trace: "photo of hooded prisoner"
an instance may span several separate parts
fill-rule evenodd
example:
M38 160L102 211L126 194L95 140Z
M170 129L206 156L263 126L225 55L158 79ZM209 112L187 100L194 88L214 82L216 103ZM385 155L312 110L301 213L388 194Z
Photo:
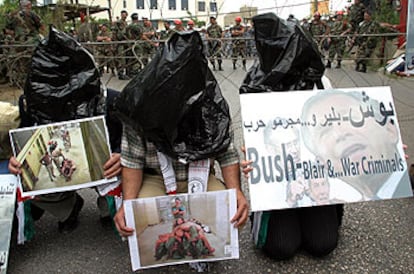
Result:
M187 262L193 260L216 260L219 258L230 258L232 254L226 252L226 247L231 246L231 236L229 219L231 215L228 207L224 208L223 205L229 205L229 191L218 191L214 192L190 195L170 196L140 199L134 200L132 206L134 214L135 228L137 235L141 267L154 266L164 264L174 264ZM177 214L177 208L180 208L181 214Z
M76 189L78 185L96 181L104 179L103 172L103 165L104 160L109 158L108 136L106 130L103 118L93 118L76 122L72 122L53 124L47 126L43 126L19 129L11 131L11 135L14 151L22 165L22 173L21 177L23 192L40 191L36 194L44 193L57 192L53 189L58 189L62 187L74 187L71 189Z

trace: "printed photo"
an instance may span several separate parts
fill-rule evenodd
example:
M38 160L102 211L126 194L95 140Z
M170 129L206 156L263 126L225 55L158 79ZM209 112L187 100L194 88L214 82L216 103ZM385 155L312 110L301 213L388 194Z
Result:
M9 250L10 246L11 234L13 221L15 214L14 214L16 198L16 189L17 181L15 175L0 175L0 274L7 273L7 266Z
M397 116L390 87L367 87L365 88L335 89L320 91L305 91L285 93L266 93L241 95L241 101L244 133L247 159L251 160L252 171L249 177L249 185L252 211L314 206L411 197L412 195Z
M57 192L72 190L104 184L117 179L108 180L103 177L103 166L110 155L109 139L105 122L104 117L99 117L89 118L27 128L23 128L10 131L10 136L14 154L22 165L22 173L20 177L20 182L23 196L27 196Z
M230 259L235 259L239 257L238 236L237 230L229 221L236 211L236 195L234 190L226 190L224 191L208 192L193 194L184 194L132 200L128 200L124 203L126 215L127 225L135 229L134 235L128 238L129 242L132 267L134 271L138 269L200 261L210 261Z

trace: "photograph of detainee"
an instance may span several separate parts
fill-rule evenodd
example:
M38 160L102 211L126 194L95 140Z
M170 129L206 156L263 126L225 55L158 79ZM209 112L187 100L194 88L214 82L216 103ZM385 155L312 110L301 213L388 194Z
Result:
M17 129L9 132L14 153L17 158L22 164L22 173L20 177L23 196L35 195L63 191L71 190L103 184L108 182L103 175L103 167L105 160L109 158L110 152L107 130L103 116L98 117L71 121L34 127Z
M302 138L307 149L325 163L328 177L340 179L359 192L361 200L373 200L408 197L413 195L409 181L395 110L393 104L386 102L381 102L364 91L352 91L330 90L320 92L308 99L304 104L302 111L301 121L309 121L313 120L320 121L313 126L301 127Z
M132 261L134 269L153 267L164 265L176 264L193 261L220 260L238 258L238 249L237 232L229 221L236 207L235 194L233 190L221 191L200 193L187 195L176 195L139 199L126 201L125 207L127 222L134 222L131 227L135 227L136 236L131 236L129 240Z

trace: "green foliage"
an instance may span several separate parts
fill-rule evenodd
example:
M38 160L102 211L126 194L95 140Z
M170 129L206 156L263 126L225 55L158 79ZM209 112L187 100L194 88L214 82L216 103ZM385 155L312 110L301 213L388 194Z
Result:
M196 27L200 27L199 28L203 26L206 26L206 22L198 19L195 15L194 17L191 12L187 10L187 14L189 15L189 19L193 20L194 23Z
M378 0L376 4L376 10L374 15L374 19L378 22L384 22L392 24L399 24L399 18L400 18L399 14L394 8L390 2L391 1L385 0Z
M13 0L4 0L2 4L0 6L0 28L2 29L4 28L6 24L7 16L10 12L15 11L19 9L19 1Z

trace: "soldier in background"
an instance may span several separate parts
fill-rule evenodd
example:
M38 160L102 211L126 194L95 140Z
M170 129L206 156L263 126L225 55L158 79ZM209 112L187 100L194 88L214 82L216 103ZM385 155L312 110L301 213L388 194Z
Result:
M350 6L348 10L349 21L351 25L351 29L354 34L357 30L359 25L364 19L364 12L366 9L365 5L359 0L355 0L353 5Z
M37 14L32 11L32 3L27 0L22 0L20 3L20 10L11 12L6 18L6 29L5 31L7 43L13 43L24 44L24 47L18 47L8 50L7 55L7 64L13 64L13 69L7 72L8 79L19 87L23 86L26 80L26 76L30 65L30 57L36 45L40 42L41 36L40 32L44 30L44 28L40 18ZM15 52L15 56L11 54Z
M223 36L223 32L221 26L217 24L215 16L211 16L210 19L210 24L206 31L206 36L208 43L208 54L210 58L209 58L214 70L216 70L215 64L215 60L217 59L219 70L223 70L222 66L221 45L221 39Z
M111 69L113 74L115 73L114 68L115 70L115 67L113 63L113 50L112 45L103 45L98 48L98 55L99 55L103 57L98 59L98 63L100 68L100 72L103 73L105 64L106 64L107 69L107 73ZM96 41L99 42L111 42L112 40L112 33L109 28L107 24L102 24L100 30L97 35Z
M187 25L187 30L190 31L194 30L194 25L195 25L193 20L189 19L191 20L188 20Z
M304 29L308 31L310 31L310 23L309 23L307 18L303 18L300 24L302 27Z
M82 12L80 12L81 25L79 26L78 35L79 42L85 43L88 42L94 42L96 39L95 34L97 33L94 31L94 27L90 20L89 16L87 16Z
M325 37L324 36L328 35L330 31L329 27L325 21L321 20L321 16L319 12L317 11L316 11L313 16L314 18L311 22L309 28L309 30L315 41L320 49L321 49L323 41Z
M128 52L128 56L130 56L133 58L128 60L127 64L127 74L131 77L136 75L142 68L142 62L141 60L143 52L142 37L143 33L143 29L138 20L138 14L134 12L131 16L132 21L127 27L127 31L128 39L131 40L136 41L132 49Z
M241 25L242 18L238 15L235 19L235 24L231 30L231 36L233 40L233 50L232 55L233 65L233 69L236 69L236 65L238 57L239 56L241 56L242 60L243 67L246 71L246 43L245 39L239 39L244 37L245 30L245 26Z
M228 57L231 55L232 51L232 45L231 36L230 27L225 27L225 29L223 35L224 40L222 48L223 52L223 54L226 56L224 57Z
M373 53L377 45L378 37L372 36L362 36L360 35L372 34L376 34L379 32L380 26L376 21L372 20L371 14L369 11L365 11L364 16L364 20L360 24L357 32L358 36L355 41L356 45L358 46L356 58L356 65L355 70L361 72L367 72L367 64Z
M156 31L151 22L145 17L143 17L143 31L142 40L144 41L142 45L142 49L144 57L142 61L145 66L147 64L154 53L156 48L158 45L154 39L156 39Z
M330 45L329 52L329 56L328 61L325 68L331 68L331 64L336 54L337 57L337 63L336 68L341 68L341 63L342 59L345 49L345 38L347 34L351 31L351 28L347 21L343 20L343 11L337 11L335 20L330 31L330 35L340 36L342 37L337 37L327 38Z
M32 11L32 3L28 0L22 0L20 3L21 9L18 11L12 13L8 16L6 24L6 29L13 31L14 35L14 39L16 42L33 44L40 41L40 32L44 30L44 27L39 16Z
M127 54L128 49L128 45L120 43L121 44L116 45L116 56L118 57L116 66L117 68L118 78L121 80L128 80L129 78L126 74L126 61L125 57ZM128 23L127 25L126 19L128 15L128 11L122 10L121 13L121 17L115 24L113 33L113 37L115 41L128 41L127 28Z
M161 31L160 38L160 40L166 40L173 34L173 30L171 29L171 25L170 21L164 21L164 27L165 29Z
M185 27L184 29L181 19L174 19L173 22L174 22L174 26L173 31L176 32L185 31Z

